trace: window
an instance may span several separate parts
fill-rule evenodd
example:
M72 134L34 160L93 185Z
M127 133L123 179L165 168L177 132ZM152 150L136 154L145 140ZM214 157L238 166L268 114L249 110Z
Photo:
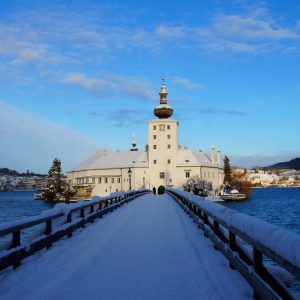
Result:
M121 182L121 178L119 178L121 177L117 178L117 182L120 183Z
M172 137L169 135L167 135L167 138L170 139Z
M157 149L155 144L154 146L153 144L153 149Z
M164 125L159 125L159 130L161 131L165 131L165 125L163 124Z
M114 178L111 178L111 183L114 183Z
M95 184L95 178L92 178L92 184Z
M156 135L153 135L153 139L156 139Z
M167 125L167 129L170 130L170 125Z
M169 163L167 164L171 164L171 160L169 158L167 162Z
M86 178L85 182L86 184L89 183L89 178Z
M167 147L169 150L171 147L171 145L169 143Z
M153 163L156 164L158 162L155 160L153 160Z
M165 177L165 173L164 172L160 172L159 177L160 175L160 179L164 179Z
M153 128L153 130L156 130L156 125L154 125Z
M101 177L99 177L98 180L98 184L101 184Z
M190 171L186 171L186 178L190 178Z
M108 183L108 178L105 177L104 181L106 182L104 183Z
M116 192L118 192L118 189L116 189Z

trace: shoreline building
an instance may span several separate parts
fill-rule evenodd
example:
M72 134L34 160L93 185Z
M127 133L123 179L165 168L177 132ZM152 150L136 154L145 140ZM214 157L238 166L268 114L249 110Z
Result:
M221 164L221 151L216 151L212 145L210 157L202 151L193 151L184 146L183 150L179 145L178 140L178 130L179 122L171 118L174 109L168 105L167 100L168 92L163 80L160 90L160 103L154 110L154 115L158 118L153 120L148 121L148 143L143 150L138 150L135 141L132 142L132 148L128 151L122 151L118 150L113 152L106 150L97 153L80 164L67 174L70 185L77 188L79 194L84 194L85 190L93 195L105 196L115 192L144 188L157 190L161 186L168 188L177 188L182 189L187 180L192 177L197 176L202 180L211 183L213 193L218 193L221 189L223 183L224 173Z

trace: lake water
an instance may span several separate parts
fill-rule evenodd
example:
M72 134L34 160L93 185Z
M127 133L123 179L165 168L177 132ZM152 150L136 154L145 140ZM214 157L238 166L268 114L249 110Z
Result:
M34 191L16 191L14 192L0 192L0 223L16 220L21 218L25 216L31 216L38 215L44 210L53 208L53 204L45 203L44 201L40 201L34 200Z
M300 188L258 188L252 190L252 199L240 202L232 202L224 204L225 206L243 213L254 216L258 218L293 231L300 234Z

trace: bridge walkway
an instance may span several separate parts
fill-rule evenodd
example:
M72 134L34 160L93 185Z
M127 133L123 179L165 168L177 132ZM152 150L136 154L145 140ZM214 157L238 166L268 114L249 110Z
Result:
M0 299L6 299L142 299L252 299L252 290L237 271L230 269L227 261L222 254L215 250L210 242L171 197L167 195L156 196L149 194L140 197L83 229L76 231L70 239L66 238L56 243L48 250L44 250L33 256L26 259L20 268L14 270L4 270L0 276Z

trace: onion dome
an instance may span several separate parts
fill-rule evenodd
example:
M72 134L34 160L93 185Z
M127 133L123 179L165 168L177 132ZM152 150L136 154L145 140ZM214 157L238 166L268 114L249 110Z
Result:
M167 89L164 83L164 79L163 79L159 94L160 96L160 105L157 106L154 110L154 114L160 119L165 119L171 117L173 113L173 108L167 105L167 96L168 94Z

